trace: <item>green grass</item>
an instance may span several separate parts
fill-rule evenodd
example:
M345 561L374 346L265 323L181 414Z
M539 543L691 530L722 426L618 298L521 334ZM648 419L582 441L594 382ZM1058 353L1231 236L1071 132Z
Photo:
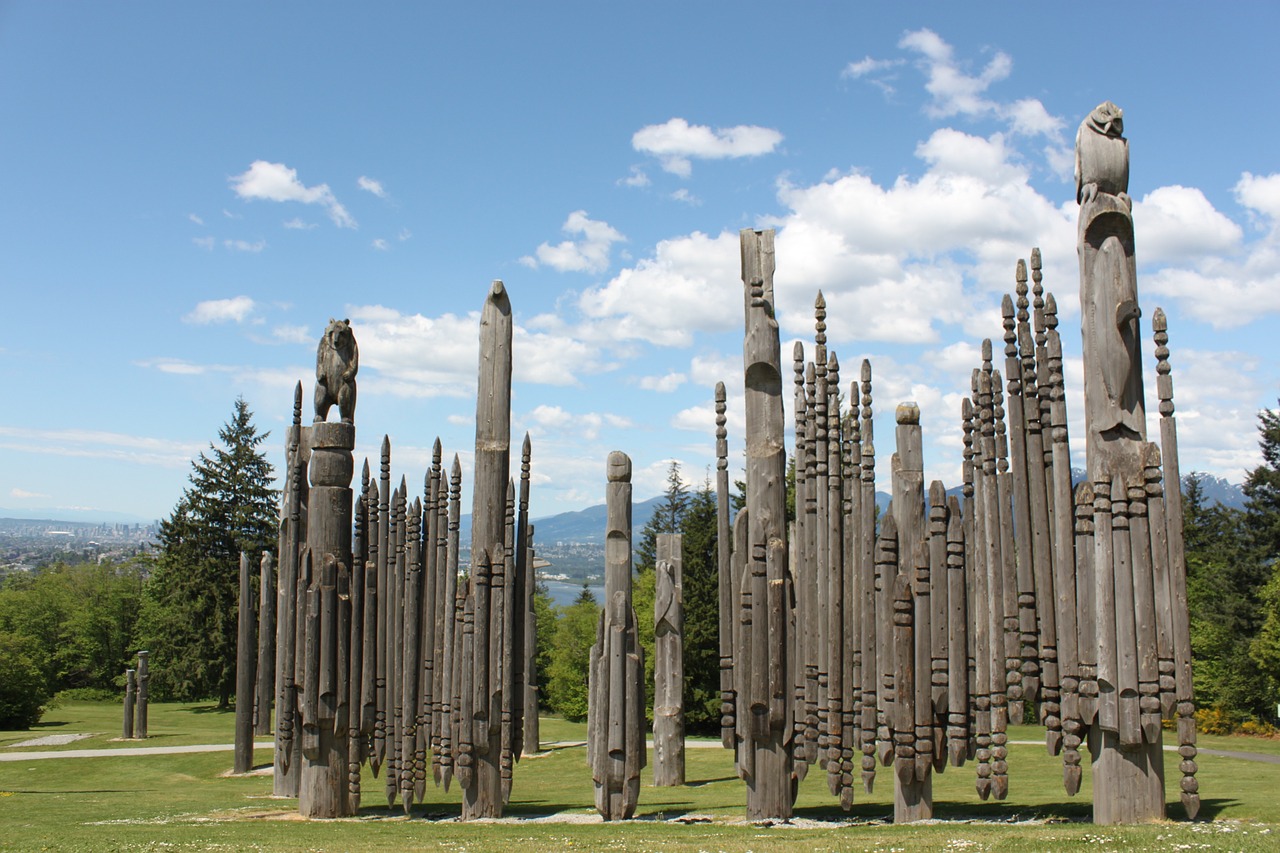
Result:
M522 819L499 823L459 823L460 791L428 787L426 799L407 819L399 805L388 811L380 782L366 772L360 816L340 821L298 821L295 801L272 799L270 777L224 777L233 757L228 753L0 762L0 850L375 850L379 849L660 850L1049 850L1109 846L1138 850L1197 849L1280 850L1280 765L1203 756L1199 776L1207 823L1105 828L1089 825L1089 773L1080 794L1070 799L1062 792L1060 760L1049 757L1042 746L1010 747L1010 798L1004 803L980 803L974 791L974 765L950 769L934 778L935 815L945 822L929 826L891 827L892 773L882 768L874 795L859 794L852 813L844 815L826 790L824 774L815 767L802 785L796 807L797 825L764 827L744 823L745 786L734 774L731 758L724 749L688 748L685 787L654 788L646 771L636 820L619 824L536 821L551 814L594 816L592 786L582 747L558 748L518 763L508 817ZM185 743L229 743L234 717L202 705L152 705L150 746ZM0 732L0 745L51 732L102 731L101 739L79 741L68 748L116 747L119 705L71 704L51 712L46 725L29 732ZM583 740L586 726L544 717L541 734L545 742ZM1176 755L1167 756L1169 814L1178 818ZM1253 738L1219 738L1213 747L1258 752ZM1039 730L1023 726L1011 732L1011 740L1040 740Z

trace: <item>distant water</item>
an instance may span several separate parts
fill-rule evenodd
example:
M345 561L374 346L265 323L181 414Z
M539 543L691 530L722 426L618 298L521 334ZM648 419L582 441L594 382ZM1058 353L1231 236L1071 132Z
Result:
M547 580L543 582L547 588L554 605L561 607L565 607L573 604L582 592L582 582ZM598 604L603 601L603 584L589 583L589 588L594 595Z

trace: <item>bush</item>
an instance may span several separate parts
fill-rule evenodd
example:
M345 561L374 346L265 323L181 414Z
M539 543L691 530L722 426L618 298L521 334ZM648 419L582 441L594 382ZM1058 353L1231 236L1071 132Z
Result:
M23 635L12 633L0 633L0 647L6 651L0 657L0 730L27 729L39 721L50 698L45 677L36 663L38 652L35 641Z
M87 687L80 687L58 691L53 700L55 704L65 702L123 702L124 690L113 690L105 688Z

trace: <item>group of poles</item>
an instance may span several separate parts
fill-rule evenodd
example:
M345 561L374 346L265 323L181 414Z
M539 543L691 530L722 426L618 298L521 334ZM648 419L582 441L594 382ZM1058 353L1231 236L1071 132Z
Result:
M381 776L388 806L400 800L406 812L423 798L428 779L447 789L455 779L463 791L463 819L498 817L510 796L513 763L525 752L538 749L533 600L533 527L529 522L530 440L523 441L518 487L510 472L511 307L502 282L494 282L483 306L470 560L460 550L461 467L457 456L446 473L438 438L421 496L410 496L405 478L392 487L390 439L383 438L379 477L365 464L358 493L351 490L354 440L354 369L343 381L353 385L339 422L327 422L322 401L328 334L319 347L316 422L303 427L301 384L295 392L293 425L288 429L286 482L281 516L275 626L261 629L260 638L274 637L275 794L299 798L299 812L308 818L354 815L360 807L362 766ZM259 697L258 720L266 720L270 704Z
M1004 375L986 339L962 407L963 479L956 491L925 479L920 410L911 402L898 404L888 509L877 513L871 365L864 361L843 405L839 360L826 344L826 304L818 294L812 361L798 342L793 352L794 520L788 519L783 366L774 295L774 233L747 229L740 234L744 296L745 508L730 515L726 387L716 387L721 735L746 786L748 819L789 819L800 782L815 764L844 810L853 806L857 778L871 792L878 767L892 767L895 822L932 818L932 773L974 761L979 797L1003 799L1009 791L1007 726L1029 716L1045 726L1047 749L1063 758L1064 788L1072 795L1082 786L1081 746L1091 751L1095 822L1112 824L1164 817L1162 720L1176 720L1183 805L1192 818L1199 806L1181 502L1166 319L1154 312L1161 442L1146 441L1127 152L1118 108L1107 102L1087 118L1077 142L1087 472L1073 483L1057 304L1043 289L1039 251L1017 266L1015 294L1003 298ZM470 563L459 565L460 466L456 457L446 477L438 439L420 499L391 486L389 442L384 439L378 479L365 467L359 492L352 494L355 358L330 352L344 331L332 323L318 353L316 421L302 427L300 385L289 440L276 600L275 648L276 794L298 797L303 816L332 817L356 813L364 762L383 775L388 804L421 802L427 779L463 787L463 819L498 817L510 796L513 761L538 748L528 437L524 444L518 490L510 474L511 308L501 281L493 283L482 312ZM631 602L630 459L616 452L608 460L605 597L589 667L588 753L599 811L607 819L632 816L645 763L643 661ZM661 648L659 754L682 748L683 728L676 723L679 644ZM658 558L669 588L659 593L658 635L679 640L679 542L662 541ZM325 420L333 400L341 407L341 421ZM258 724L268 718L260 687Z
M1003 799L1008 792L1007 725L1022 722L1027 705L1046 730L1047 748L1064 759L1064 788L1072 795L1081 787L1081 743L1090 738L1097 763L1109 738L1128 754L1161 741L1161 718L1178 720L1185 809L1193 816L1198 806L1185 583L1177 489L1165 498L1163 469L1177 464L1166 324L1160 311L1154 315L1165 456L1154 443L1146 445L1142 480L1097 498L1099 483L1072 485L1061 349L1053 296L1042 291L1039 251L1033 251L1034 305L1029 301L1025 261L1018 263L1016 299L1004 298L1007 391L987 340L962 409L963 485L949 493L937 479L925 491L919 411L913 403L898 405L890 505L877 524L871 364L865 360L843 406L838 357L827 349L824 297L816 298L814 359L806 363L800 342L794 348L794 522L786 527L781 374L772 304L772 233L742 232L747 322L747 507L730 523L725 387L716 387L720 541L720 596L722 738L749 787L748 815L763 818L789 817L797 784L814 764L825 768L828 788L846 810L853 805L857 774L870 793L878 766L893 766L896 821L931 818L931 773L975 760L978 795ZM1095 799L1095 818L1107 823L1111 805Z

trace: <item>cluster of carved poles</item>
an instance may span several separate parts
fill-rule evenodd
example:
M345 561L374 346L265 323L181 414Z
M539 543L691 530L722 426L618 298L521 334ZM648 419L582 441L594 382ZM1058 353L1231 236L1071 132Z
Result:
M509 798L513 765L524 749L537 750L536 703L525 713L532 672L532 527L528 521L530 442L524 438L519 493L509 475L511 311L504 287L495 281L482 310L471 566L460 574L459 543L461 471L457 456L446 475L438 439L421 497L410 497L405 480L392 489L389 439L382 440L380 477L373 479L366 461L358 496L349 488L355 427L344 408L342 423L326 423L320 410L312 427L301 426L301 384L295 393L294 422L288 433L288 469L281 524L276 697L276 794L298 797L300 813L311 818L353 815L360 805L362 764L382 774L388 805L400 799L406 812L423 797L427 777L447 788L455 778L463 790L463 819L498 817Z
M1001 799L1008 793L1006 725L1020 720L1029 701L1048 730L1048 749L1064 755L1066 789L1074 795L1081 781L1079 747L1086 737L1094 749L1095 822L1112 823L1143 819L1125 808L1111 764L1132 764L1140 747L1155 745L1145 771L1163 780L1159 750L1161 716L1177 714L1187 814L1196 813L1194 723L1178 490L1163 494L1161 464L1176 484L1176 438L1163 313L1156 316L1164 452L1146 444L1141 482L1085 482L1072 494L1061 358L1053 298L1041 299L1039 252L1034 253L1035 333L1031 329L1024 264L1019 263L1017 316L1005 298L1007 406L988 340L962 412L965 446L962 500L933 481L926 506L919 411L912 402L898 406L891 507L876 526L871 367L865 360L841 412L838 358L825 347L825 302L817 296L815 358L806 364L800 344L794 350L795 522L788 530L780 350L773 298L773 233L742 231L745 298L746 507L729 526L725 388L716 387L720 543L720 603L722 737L748 787L748 818L789 818L798 784L813 763L825 767L829 789L846 810L854 802L855 756L866 791L871 791L878 764L894 768L896 822L932 817L931 773L976 760L978 795Z

